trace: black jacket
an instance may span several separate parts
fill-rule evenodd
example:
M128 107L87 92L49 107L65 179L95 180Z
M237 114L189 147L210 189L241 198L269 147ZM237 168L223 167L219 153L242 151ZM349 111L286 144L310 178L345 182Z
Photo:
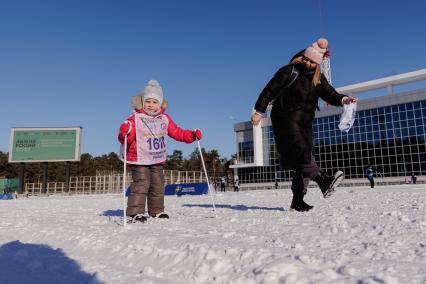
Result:
M269 103L273 101L273 106L271 112L272 125L277 149L279 153L282 166L289 169L296 169L302 164L310 164L313 151L313 134L312 125L319 98L334 106L342 106L341 101L344 96L338 93L328 82L323 74L321 76L321 84L314 86L312 83L313 72L307 70L303 64L294 65L299 74L296 79L290 86L286 88L290 80L293 65L287 65L279 69L278 71L265 87L259 96L255 106L255 110L264 113Z

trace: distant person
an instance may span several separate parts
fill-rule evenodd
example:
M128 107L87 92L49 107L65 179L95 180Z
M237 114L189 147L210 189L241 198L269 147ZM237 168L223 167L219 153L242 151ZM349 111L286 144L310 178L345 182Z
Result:
M321 72L320 66L323 60L324 56L328 56L328 40L321 38L304 50L296 54L289 64L279 69L260 94L254 107L255 112L251 118L253 125L257 126L265 113L269 104L272 103L271 118L273 133L282 168L294 171L291 188L293 193L293 197L290 208L299 211L310 211L313 207L303 201L310 180L317 182L325 198L330 197L343 179L343 171L336 171L333 176L328 176L318 167L313 154L313 123L315 116L315 112L318 107L319 98L334 106L342 106L346 104L355 103L357 98L340 94L330 85L325 76Z
M215 192L217 189L217 181L215 177L213 180L213 185Z
M278 189L279 187L278 181L275 181L275 189Z
M140 102L138 103L138 96L133 98L134 111L120 127L118 139L122 145L127 135L127 162L132 172L132 177L131 190L127 204L126 215L131 218L132 222L144 222L148 219L144 216L145 210L145 203L147 203L149 217L170 218L164 211L164 185L165 181L163 171L163 167L167 157L166 138L167 135L180 142L191 143L202 138L202 134L200 130L184 130L177 126L172 120L169 115L165 114L165 107L162 88L156 80L150 80L145 88L143 93L139 97Z
M234 187L234 192L239 192L239 185L240 187L238 177L236 180L235 178Z
M411 177L407 176L405 178L405 184L410 184L411 182Z
M412 184L416 184L417 178L413 172L411 175L411 180Z
M370 164L367 168L366 173L368 181L369 180L371 188L374 188L375 184L374 180L374 176L376 172L374 167L371 165Z
M226 181L224 176L222 176L220 180L221 192L225 192L226 190Z

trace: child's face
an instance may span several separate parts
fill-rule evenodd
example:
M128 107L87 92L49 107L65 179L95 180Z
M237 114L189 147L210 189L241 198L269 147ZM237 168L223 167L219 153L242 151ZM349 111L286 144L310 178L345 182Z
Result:
M153 113L158 111L160 107L159 102L157 100L150 98L149 98L145 100L143 106L144 110L149 113Z

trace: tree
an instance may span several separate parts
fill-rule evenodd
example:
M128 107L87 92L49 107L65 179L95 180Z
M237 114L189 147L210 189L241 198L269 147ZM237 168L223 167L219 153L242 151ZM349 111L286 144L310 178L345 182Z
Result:
M8 157L7 153L0 151L0 177L11 178L13 178L17 176L18 174L18 168L17 164L14 164L8 163Z
M116 153L112 152L107 155L106 154L96 157L94 157L87 153L82 153L80 162L71 162L71 176L94 176L98 174L121 174L123 167L123 163L120 158ZM172 154L167 157L166 169L185 171L195 171L204 172L198 149L196 147L193 152L185 159L181 150L174 150ZM227 175L229 168L229 161L225 158L221 158L219 152L215 149L208 151L202 148L203 155L209 176L214 177L218 175ZM0 151L0 177L11 178L18 178L19 172L19 163L8 163L8 154ZM66 162L48 162L48 182L61 182L65 180L65 176ZM43 163L26 163L25 168L25 174L26 182L41 182L43 175Z
M218 151L214 149L207 152L203 147L200 152L202 152L206 168L209 176L215 178L223 175L228 176L229 163L226 158L220 158L220 155ZM200 155L198 149L194 149L194 151L190 154L189 159L185 159L183 169L185 171L199 171L203 172L204 171Z
M183 152L180 150L174 150L172 154L167 156L166 168L172 170L182 170L182 169L184 165Z
M85 153L81 155L81 160L77 163L73 163L72 166L72 175L81 176L95 176L96 174L96 170L94 161L93 157L89 154Z
M185 159L184 162L183 170L186 171L203 171L203 168L201 163L201 159L199 153L197 149L193 149L195 150L190 154L189 159ZM204 148L201 149L204 155L205 151Z
M114 174L121 173L121 172L123 168L123 163L120 158L116 153L112 152L107 155L103 155L99 157L95 157L94 160L94 166L96 170L96 174Z

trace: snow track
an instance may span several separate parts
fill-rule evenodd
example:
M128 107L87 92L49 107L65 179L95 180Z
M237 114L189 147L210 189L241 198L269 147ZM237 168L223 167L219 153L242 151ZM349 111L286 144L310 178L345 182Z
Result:
M14 200L0 201L0 264L2 268L0 283L77 283L329 283L426 283L426 186L419 185L407 186L397 186L377 187L373 190L366 187L352 188L339 188L330 199L324 200L319 189L310 189L305 200L316 207L311 211L303 213L288 210L291 200L291 190L271 190L218 193L215 198L217 215L215 219L210 197L204 196L166 197L166 210L172 219L149 219L147 223L131 224L124 229L122 225L121 195L31 197Z

